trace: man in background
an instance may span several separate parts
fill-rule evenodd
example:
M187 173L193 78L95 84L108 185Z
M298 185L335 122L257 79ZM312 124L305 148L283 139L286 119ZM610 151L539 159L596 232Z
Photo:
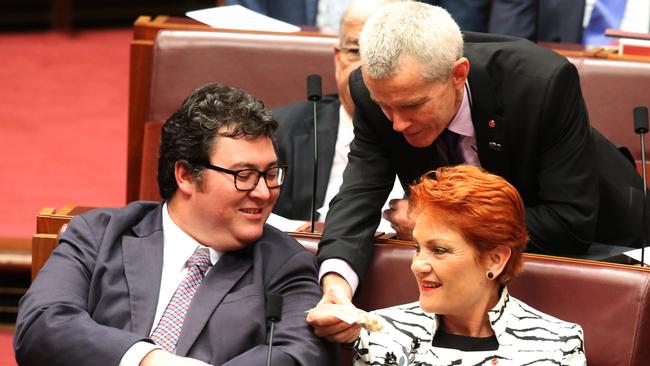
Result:
M343 171L346 167L350 143L354 136L352 122L354 106L349 89L349 74L360 65L359 46L359 36L364 23L371 14L385 4L398 2L403 0L353 0L346 9L341 18L338 44L334 48L334 61L338 95L326 95L317 105L319 159L318 180L315 203L317 208L325 206L318 220L323 221L328 203L338 191L343 179ZM273 114L279 125L276 136L278 144L278 159L289 166L286 179L273 213L292 220L309 220L311 213L313 170L313 102L302 101L274 109ZM403 190L396 180L390 198L403 198Z
M278 0L274 1L260 0L224 0L222 5L241 5L254 11L298 26L316 26L325 31L340 31L337 27L339 23L339 18L350 0ZM446 8L452 15L463 30L470 31L486 31L490 4L490 0L421 0L419 1Z

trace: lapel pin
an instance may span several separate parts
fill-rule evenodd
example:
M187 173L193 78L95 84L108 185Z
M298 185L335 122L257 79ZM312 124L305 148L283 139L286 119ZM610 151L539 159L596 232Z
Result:
M490 120L488 123L489 127L491 128L495 127L496 123L494 120Z
M502 145L498 143L490 141L488 144L489 149L496 151L501 151L502 149Z

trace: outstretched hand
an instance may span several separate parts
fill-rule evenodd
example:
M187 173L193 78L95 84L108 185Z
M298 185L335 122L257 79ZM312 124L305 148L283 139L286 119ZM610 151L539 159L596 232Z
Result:
M409 204L407 199L391 199L389 202L389 209L383 210L383 218L390 222L392 228L396 231L398 239L405 240L412 240L412 232L415 224L413 220L409 218L408 214Z
M352 291L351 287L343 277L333 272L325 275L322 279L323 297L315 309L309 312L307 317L307 321L314 329L315 334L320 337L323 337L332 342L345 343L353 342L359 335L361 326L357 324L349 324L332 315L318 311L318 305L325 304L334 304L351 305Z

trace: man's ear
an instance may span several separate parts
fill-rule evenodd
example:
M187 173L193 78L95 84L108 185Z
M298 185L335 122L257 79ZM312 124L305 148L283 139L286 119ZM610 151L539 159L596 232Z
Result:
M462 57L455 62L452 68L452 80L456 88L461 88L466 81L469 73L470 68L470 64L468 58Z
M191 195L195 189L195 180L191 168L187 162L182 160L180 161L176 161L174 167L175 178L179 191L186 195Z
M499 276L502 272L509 259L511 256L512 252L511 248L505 245L499 245L487 253L487 270L493 273L495 278Z

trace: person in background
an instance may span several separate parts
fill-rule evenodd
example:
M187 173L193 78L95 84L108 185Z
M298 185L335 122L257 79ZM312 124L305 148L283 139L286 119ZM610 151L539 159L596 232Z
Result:
M495 0L490 13L489 32L526 38L532 41L538 41L564 43L582 43L586 45L606 45L611 43L615 40L609 37L605 37L604 33L607 28L618 29L631 32L646 33L650 32L650 2L643 0L549 0L543 1L521 0Z
M339 361L334 347L314 335L304 320L304 312L313 307L321 296L315 258L292 238L265 223L278 196L286 168L278 163L272 137L278 124L260 102L241 90L218 84L209 84L194 91L163 125L158 165L158 181L163 203L136 201L123 208L94 210L73 218L58 245L20 302L14 341L16 359L20 365L229 365L263 365L267 360L269 327L265 315L265 305L268 294L282 295L284 305L275 332L272 360L274 365L334 365Z
M343 171L346 166L350 143L354 137L352 122L354 106L349 89L349 74L360 65L359 46L359 35L364 23L371 14L384 5L403 0L352 0L342 16L338 43L334 48L334 59L335 73L338 95L326 95L318 104L317 111L318 129L319 166L316 200L316 209L326 205L338 191L343 179ZM290 166L277 203L273 211L274 214L293 220L309 220L311 216L313 169L312 160L308 158L313 156L313 102L301 101L274 109L273 115L280 125L276 134L279 161ZM397 180L389 198L402 198L405 193ZM324 221L327 206L323 208L318 221Z
M403 2L385 6L369 18L362 31L360 41L362 67L350 75L350 90L355 105L354 134L343 184L330 205L318 254L324 296L320 303L348 304L364 276L372 257L375 230L381 215L381 207L397 174L402 182L413 182L425 172L443 166L465 164L477 166L503 177L519 191L525 203L530 251L558 255L581 255L587 252L593 242L637 247L641 245L645 225L639 225L643 204L643 183L633 164L590 125L582 96L577 69L565 57L523 39L483 33L466 33L463 37L458 26L444 9L416 2ZM335 318L309 315L307 319L318 334L332 340L348 342L356 338L359 329ZM395 228L400 238L410 239L414 223L408 216L408 200L390 200L390 208L382 214Z
M339 20L344 10L351 0L259 0L224 0L222 5L241 5L258 13L299 26L317 26L325 32L339 32ZM463 30L486 32L490 0L422 0L422 2L444 7L452 14Z
M507 284L522 268L524 251L527 239L524 205L516 189L502 178L474 166L461 165L453 167L440 168L424 175L411 190L409 212L415 222L413 234L417 249L411 265L420 293L418 302L373 311L383 319L384 329L378 332L369 332L363 328L355 344L355 365L494 365L504 361L519 365L542 363L581 366L586 365L583 330L579 325L563 321L541 312L509 295Z
M546 0L542 1L524 0L495 0L492 6L489 19L488 32L525 38L535 42L582 43L583 28L582 24L585 7L585 0Z

